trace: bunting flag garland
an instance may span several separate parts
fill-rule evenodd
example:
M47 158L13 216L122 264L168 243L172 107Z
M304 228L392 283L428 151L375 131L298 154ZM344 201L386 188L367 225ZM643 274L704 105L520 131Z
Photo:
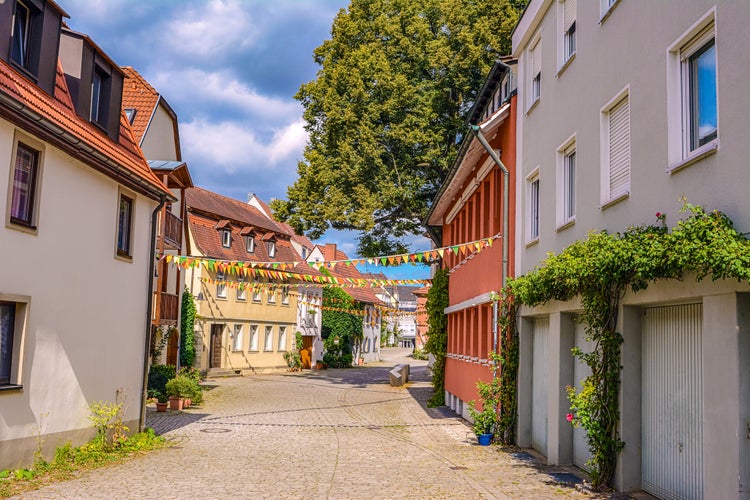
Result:
M368 264L376 266L394 266L411 263L430 263L440 258L444 258L446 252L459 256L470 252L477 253L488 247L492 247L494 240L502 237L501 232L493 236L469 242L405 254L388 255L358 259L334 260L308 263L301 261L280 262L274 261L263 262L247 261L225 261L200 257L177 256L169 254L161 256L169 263L173 263L187 269L197 267L202 264L212 271L220 271L236 274L243 269L266 268L267 272L282 272L296 268L304 263L317 270L322 268L335 269L336 265L344 263L347 267Z

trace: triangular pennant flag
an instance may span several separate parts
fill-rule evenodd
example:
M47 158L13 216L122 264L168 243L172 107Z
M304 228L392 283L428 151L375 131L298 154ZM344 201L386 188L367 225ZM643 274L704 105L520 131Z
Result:
M459 253L459 246L453 246L449 248L453 251L454 255L458 255Z
M386 257L382 257L381 256L380 261L382 264L382 265L386 265L387 261L387 258Z
M479 251L482 249L482 246L480 242L477 242L474 244L478 252Z

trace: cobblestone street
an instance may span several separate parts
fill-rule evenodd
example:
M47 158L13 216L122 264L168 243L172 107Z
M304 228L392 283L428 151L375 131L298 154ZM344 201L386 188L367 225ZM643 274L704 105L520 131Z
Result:
M581 477L576 468L554 468L539 465L530 454L505 451L496 446L478 447L468 425L449 411L425 407L431 390L424 362L412 361L412 382L404 387L389 387L387 373L399 351L392 351L390 360L360 368L229 378L206 381L205 404L179 413L157 414L149 408L148 425L175 442L172 447L21 496L29 499L108 498L361 498L519 498L586 497L573 486Z

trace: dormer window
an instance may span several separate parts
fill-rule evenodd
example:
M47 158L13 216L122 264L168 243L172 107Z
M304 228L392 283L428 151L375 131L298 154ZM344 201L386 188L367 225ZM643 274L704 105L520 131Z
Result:
M90 120L95 123L107 127L109 106L110 82L109 76L98 64L95 68L92 81L91 100L91 111Z
M268 256L273 259L276 255L276 245L275 241L269 241L267 245L268 251Z
M307 258L307 249L306 247L302 247L302 258L303 260Z
M228 230L222 230L221 232L222 242L222 246L226 248L230 248L231 246L231 232Z
M132 124L137 112L137 110L133 108L126 108L125 111L128 122L132 125Z
M248 253L254 253L255 249L255 241L253 237L254 236L248 235L246 238L246 249Z
M39 32L41 17L41 13L34 7L25 1L17 0L12 27L12 36L11 59L14 63L36 76L37 70L37 64L35 55L38 51L39 42L33 38L35 32Z

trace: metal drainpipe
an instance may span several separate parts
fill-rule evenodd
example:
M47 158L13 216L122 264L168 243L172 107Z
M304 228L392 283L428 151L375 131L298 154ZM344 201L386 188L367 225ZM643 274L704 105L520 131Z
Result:
M162 208L166 202L166 195L161 194L159 204L152 213L151 224L151 235L149 255L149 264L146 325L146 331L144 351L143 372L143 379L140 416L139 423L139 432L143 432L145 428L146 406L146 402L148 387L149 357L152 329L152 322L151 317L153 313L153 288L155 264L156 234L157 222L157 218Z
M483 134L479 125L471 125L470 128L475 136L495 163L501 170L504 176L503 191L503 211L502 234L503 243L502 252L502 287L505 288L508 274L508 264L509 240L508 236L509 226L509 172L500 159L495 150L493 150ZM498 348L498 329L497 325L498 317L498 306L497 301L493 301L493 352L497 354ZM494 363L493 373L493 377L496 377L497 367L497 363Z

